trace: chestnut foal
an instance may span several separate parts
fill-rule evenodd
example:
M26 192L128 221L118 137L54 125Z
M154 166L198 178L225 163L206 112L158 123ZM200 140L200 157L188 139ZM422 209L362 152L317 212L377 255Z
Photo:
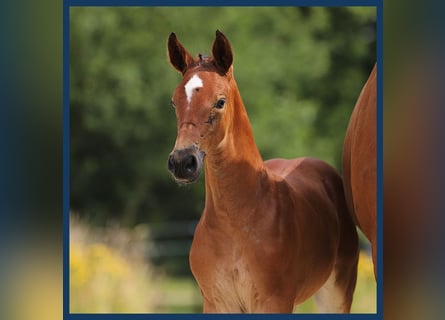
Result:
M176 112L178 133L175 146L168 160L168 168L179 183L192 183L198 178L205 158L205 184L206 192L205 207L195 233L190 253L190 264L192 272L199 285L203 298L204 312L249 313L277 312L290 314L294 307L315 294L315 300L320 312L339 313L349 313L356 282L358 253L358 239L355 226L348 212L341 178L333 168L320 160L309 158L300 158L292 160L276 159L263 162L254 140L249 120L233 75L233 54L228 39L217 30L212 50L213 57L206 58L201 55L194 59L172 33L168 40L168 53L171 64L184 76L173 94L172 102Z

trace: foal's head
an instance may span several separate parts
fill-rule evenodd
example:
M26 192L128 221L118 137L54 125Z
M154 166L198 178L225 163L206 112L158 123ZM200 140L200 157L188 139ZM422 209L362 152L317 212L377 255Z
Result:
M172 99L172 104L175 109L177 120L177 140L168 160L168 168L177 181L183 183L194 182L199 176L205 154L214 151L223 140L230 125L230 115L235 95L231 93L236 89L232 74L232 68L233 54L227 38L220 32L216 30L216 37L213 44L212 57L205 57L200 54L197 58L193 58L177 39L175 33L171 34L168 40L168 53L170 62L176 70L182 74L183 78L175 90Z

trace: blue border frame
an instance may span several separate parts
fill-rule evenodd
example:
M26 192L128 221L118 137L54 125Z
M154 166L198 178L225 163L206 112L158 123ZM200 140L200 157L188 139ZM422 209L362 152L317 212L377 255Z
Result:
M383 320L383 279L384 275L383 268L383 0L378 0L377 3L377 53L377 132L376 142L377 144L377 163L377 191L376 189L377 197L377 272L378 276L377 281L377 313Z
M62 195L63 209L63 320L71 319L75 320L114 319L124 320L129 319L206 319L210 318L217 319L222 319L228 316L227 314L118 314L70 314L69 309L69 214L70 190L70 151L69 84L69 41L70 37L69 20L70 7L81 6L369 6L376 7L377 15L376 23L377 31L377 124L377 244L377 268L378 272L377 287L377 313L373 314L266 314L234 314L229 316L239 319L253 318L260 319L383 319L383 200L383 0L358 0L354 1L348 0L299 0L295 1L285 0L272 1L254 0L217 0L210 3L204 3L194 0L190 1L134 0L63 0L63 7L63 138L63 191Z
M62 193L63 223L63 308L63 319L69 319L69 220L70 198L70 119L69 115L70 111L69 100L69 89L70 85L69 80L69 41L70 37L69 22L69 0L63 0L63 37L62 41L63 47L63 64L62 68L63 76L63 113L63 144L62 149L63 153L62 176L62 184L63 188Z
M249 319L253 320L260 319L277 319L281 320L288 319L308 319L317 320L321 319L332 320L368 320L383 319L377 314L69 314L69 318L65 318L63 319L84 320L129 320L127 319L135 320L150 319L173 320L171 319L180 320L188 320L227 319L228 316L231 319Z
M293 0L279 0L275 1L265 0L216 0L210 1L188 0L170 0L166 1L158 0L64 0L64 5L73 6L375 6L382 1L380 0Z

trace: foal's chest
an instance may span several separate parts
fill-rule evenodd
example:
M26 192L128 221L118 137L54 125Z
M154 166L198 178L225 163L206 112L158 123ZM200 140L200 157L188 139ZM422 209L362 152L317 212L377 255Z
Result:
M192 271L200 287L205 298L215 304L215 308L217 312L239 313L252 311L258 303L260 298L259 291L257 287L258 281L255 281L255 266L252 261L247 259L244 251L249 249L235 245L231 239L222 240L216 241L207 237L204 244L199 237L199 229L197 231L190 255L190 260Z
M216 264L215 266L214 272L210 275L213 280L208 286L206 285L203 289L205 294L209 294L212 298L219 312L251 312L255 307L259 299L259 293L256 284L259 281L254 281L254 275L252 274L251 267L242 260L234 261L230 264Z

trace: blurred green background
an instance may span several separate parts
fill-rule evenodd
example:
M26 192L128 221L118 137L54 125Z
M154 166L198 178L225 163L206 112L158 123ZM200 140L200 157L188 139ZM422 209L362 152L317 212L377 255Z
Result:
M70 312L197 312L201 310L199 293L189 271L187 255L194 227L204 205L203 177L197 184L184 188L176 186L166 169L166 160L176 138L176 120L169 100L181 76L169 65L166 54L166 41L170 32L175 32L182 43L193 54L209 54L216 29L220 29L229 39L235 54L234 69L236 79L250 118L257 144L264 158L310 156L321 158L340 170L343 140L351 111L376 59L376 12L374 7L266 7L110 7L71 7L70 14L70 200L72 214L70 240ZM354 312L375 312L375 286L369 259L363 254ZM311 303L301 311L312 312ZM134 300L142 296L140 303Z

